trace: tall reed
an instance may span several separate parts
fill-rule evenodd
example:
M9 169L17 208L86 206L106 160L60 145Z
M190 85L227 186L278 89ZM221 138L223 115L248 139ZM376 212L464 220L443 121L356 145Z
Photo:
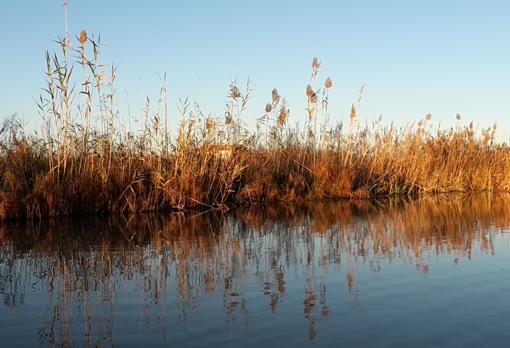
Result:
M205 116L198 104L185 100L181 102L178 129L170 130L165 77L157 108L153 107L149 97L143 109L143 128L138 132L126 125L118 107L116 83L117 68L100 62L101 40L83 31L77 36L75 46L67 35L57 41L61 49L54 53L46 52L46 84L37 103L43 130L39 135L26 134L15 118L7 119L0 131L0 219L88 214L127 213L158 210L225 209L232 206L273 203L301 203L306 201L398 195L415 196L426 193L490 191L510 191L510 152L507 145L495 141L496 124L478 133L473 124L462 125L461 116L457 115L457 126L447 129L433 129L431 115L407 127L385 126L379 121L364 125L358 119L363 90L352 106L349 125L332 124L328 110L330 92L334 87L331 77L320 82L321 62L313 58L311 77L305 89L307 121L303 129L291 128L288 123L292 116L284 97L274 88L255 132L248 131L243 120L253 90L249 81L243 89L235 80L229 85L225 118Z

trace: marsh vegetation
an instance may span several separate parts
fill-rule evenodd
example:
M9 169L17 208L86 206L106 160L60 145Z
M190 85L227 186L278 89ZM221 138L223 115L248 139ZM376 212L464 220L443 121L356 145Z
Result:
M202 209L227 209L234 206L261 205L269 203L296 204L313 201L391 196L415 196L431 193L495 191L510 191L510 150L507 145L495 141L496 124L479 132L473 122L465 126L458 114L456 126L446 129L434 128L430 114L415 123L402 127L383 124L381 120L366 122L359 119L359 106L364 90L351 107L350 120L347 124L335 123L328 112L329 92L334 87L332 78L321 79L319 74L322 66L316 57L312 60L310 81L304 83L303 94L306 99L306 123L299 128L289 126L291 114L283 96L275 89L268 93L269 103L262 110L256 129L248 130L243 122L252 92L250 82L243 89L234 80L229 87L225 115L221 117L206 116L198 105L187 100L182 101L179 115L169 115L165 80L156 107L148 101L143 110L143 128L138 131L131 129L119 111L115 84L117 71L115 66L100 63L100 41L81 32L73 46L67 36L58 41L60 50L46 55L46 83L37 104L42 123L42 132L27 134L15 117L6 121L0 131L0 219L41 217L93 213L97 214L157 211L178 211Z

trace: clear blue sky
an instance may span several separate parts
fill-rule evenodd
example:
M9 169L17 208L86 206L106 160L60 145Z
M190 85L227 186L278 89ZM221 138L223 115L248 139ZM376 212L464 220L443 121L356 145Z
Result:
M158 75L167 72L171 110L175 112L178 96L195 98L207 113L223 114L225 97L230 79L235 78L244 82L249 76L254 82L255 92L247 114L250 119L260 116L274 86L288 99L294 121L303 121L306 99L304 93L310 73L311 58L316 55L323 63L322 78L331 77L335 84L331 97L331 117L336 120L346 120L361 85L366 84L365 100L360 111L363 118L375 119L382 113L384 121L402 123L419 119L428 113L432 113L434 120L451 125L457 112L483 126L498 122L505 138L510 137L510 1L501 0L371 1L225 1L196 0L172 1L69 0L69 29L75 36L82 30L101 35L104 46L103 62L116 62L119 68L118 91L128 91L132 114L141 109L144 96L157 97L160 83ZM51 40L64 33L63 0L3 0L0 4L1 53L0 58L0 117L17 112L32 126L38 123L34 101L44 83L44 51L55 47Z

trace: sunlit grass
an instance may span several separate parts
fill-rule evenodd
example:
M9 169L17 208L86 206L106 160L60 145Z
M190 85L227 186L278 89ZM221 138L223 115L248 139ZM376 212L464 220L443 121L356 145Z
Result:
M274 89L266 106L262 107L256 130L250 131L244 126L243 118L252 92L250 81L244 87L233 81L229 87L225 117L207 117L197 105L186 100L181 103L180 116L169 115L164 79L157 107L153 109L148 99L143 109L143 130L136 132L125 124L119 110L115 82L117 72L115 66L99 63L101 42L83 32L75 40L77 46L73 48L66 39L58 40L61 50L54 54L46 53L46 85L38 102L44 132L28 136L14 118L7 120L1 130L0 153L0 218L26 218L91 213L120 213L163 210L226 209L231 206L273 203L295 204L307 201L397 195L415 196L426 193L493 191L510 191L510 152L507 145L495 142L496 125L478 132L473 124L463 125L459 114L455 128L434 129L431 114L415 123L401 128L383 125L380 120L364 125L359 119L359 108L364 89L351 107L350 122L346 125L332 123L328 112L329 92L335 86L331 78L319 79L321 64L315 57L312 62L312 74L303 91L307 100L306 121L302 129L289 128L290 111L283 97ZM179 121L179 128L172 130L169 126L171 117Z

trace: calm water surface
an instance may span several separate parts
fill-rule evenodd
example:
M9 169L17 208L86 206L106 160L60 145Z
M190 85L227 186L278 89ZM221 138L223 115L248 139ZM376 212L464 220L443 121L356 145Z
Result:
M243 210L223 216L208 214L197 216L150 216L104 220L66 221L0 227L0 347L64 346L167 346L190 347L239 346L247 347L352 346L393 347L428 346L433 347L508 346L510 338L510 197L429 198L409 203L342 203L315 205L303 210Z

